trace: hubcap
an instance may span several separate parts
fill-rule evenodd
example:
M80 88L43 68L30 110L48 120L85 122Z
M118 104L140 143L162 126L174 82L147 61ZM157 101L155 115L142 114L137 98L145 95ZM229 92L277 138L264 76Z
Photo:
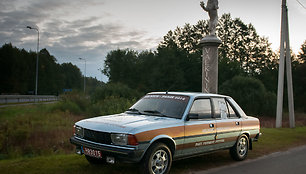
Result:
M239 156L244 157L242 156L246 155L247 151L247 141L245 137L241 137L239 141L238 140L237 149Z
M151 167L152 173L157 174L162 174L166 171L168 164L168 156L166 152L167 151L161 150L157 150L159 151L156 151L152 157L151 162Z

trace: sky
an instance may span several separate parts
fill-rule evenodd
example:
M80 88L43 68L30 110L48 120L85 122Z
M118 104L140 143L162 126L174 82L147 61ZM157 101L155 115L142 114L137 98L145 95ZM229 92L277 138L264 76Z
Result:
M84 75L85 61L78 58L86 58L86 76L94 77L105 82L109 79L98 70L103 68L105 57L111 50L128 48L139 51L146 50L155 50L160 42L169 30L174 30L177 26L182 27L185 23L196 24L198 20L209 19L208 14L201 9L200 5L200 0L85 0L0 0L0 46L6 43L10 43L14 46L28 50L36 51L37 37L37 32L26 28L26 26L39 27L40 35L40 49L45 48L56 58L58 63L70 62L78 66ZM260 36L267 37L274 51L279 50L280 40L281 0L219 0L219 16L225 13L231 13L232 18L239 18L245 23L252 23ZM290 44L295 54L298 54L303 43L306 39L306 0L287 0L289 20L289 26Z

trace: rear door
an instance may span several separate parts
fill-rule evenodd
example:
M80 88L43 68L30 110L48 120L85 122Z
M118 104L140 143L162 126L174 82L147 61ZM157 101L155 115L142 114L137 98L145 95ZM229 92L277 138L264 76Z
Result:
M201 98L199 99L195 99L195 100L188 114L192 116L192 118L186 121L185 124L185 135L183 148L182 153L182 155L190 155L195 153L199 153L213 150L214 148L216 132L216 128L215 125L216 123L214 118L212 118L213 113L212 112L212 106L211 99L209 98Z
M228 101L224 98L212 98L212 100L214 111L214 116L216 120L217 131L216 136L215 147L218 148L224 148L233 146L235 143L242 130L241 121L241 120L238 116L233 108Z

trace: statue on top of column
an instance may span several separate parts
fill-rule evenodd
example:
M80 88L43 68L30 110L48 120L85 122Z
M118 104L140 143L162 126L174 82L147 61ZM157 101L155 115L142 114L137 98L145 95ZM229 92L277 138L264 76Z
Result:
M207 5L205 8L205 4L202 0L200 3L200 6L207 12L208 12L210 19L209 23L209 27L210 35L216 35L216 27L218 23L218 16L217 9L219 9L218 4L218 0L209 0L207 1Z

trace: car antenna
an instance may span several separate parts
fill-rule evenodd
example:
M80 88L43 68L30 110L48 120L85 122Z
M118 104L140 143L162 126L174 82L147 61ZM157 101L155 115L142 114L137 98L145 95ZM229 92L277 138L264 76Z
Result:
M175 83L171 85L166 92L167 95L169 91L169 90L174 87Z

